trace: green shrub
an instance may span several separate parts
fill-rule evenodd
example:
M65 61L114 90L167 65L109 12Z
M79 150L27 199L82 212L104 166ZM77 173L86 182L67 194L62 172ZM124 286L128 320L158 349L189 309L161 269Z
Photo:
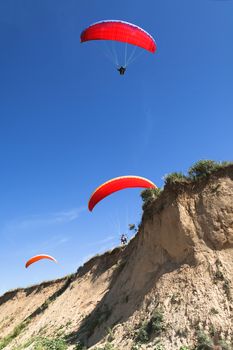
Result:
M214 280L218 280L223 281L224 280L224 276L222 272L219 270L217 270L214 275Z
M183 173L179 172L174 172L165 176L165 184L168 185L173 184L178 182L182 182L187 180L187 178Z
M223 167L222 163L219 163L212 160L201 160L197 162L193 165L193 166L189 168L188 173L191 179L195 179L199 178L204 177L216 171L222 167Z
M215 349L215 345L217 346L220 346L222 350L231 350L231 348L229 344L223 339L220 338L213 325L211 325L210 333L211 338L200 330L197 334L197 344L194 350L211 350ZM214 343L212 339L214 339L215 337L215 344ZM217 335L217 340L215 336Z
M228 299L229 300L231 301L232 297L231 299L230 285L229 281L225 279L223 284L223 288L225 292Z
M20 334L23 329L27 326L28 322L23 322L14 328L14 330L10 334L1 340L0 341L0 350L1 350L5 347L15 338Z
M66 350L68 347L65 341L61 338L51 339L46 338L42 338L38 340L37 340L34 347L34 350Z
M128 227L130 231L135 231L136 233L137 229L135 224L128 224Z
M231 298L230 286L230 282L227 280L222 272L221 270L220 272L218 265L217 266L218 270L215 272L213 278L214 276L214 283L217 283L219 281L223 281L223 289L225 292L228 299L229 300L231 301L232 297Z
M36 338L32 337L33 338L29 338L31 339L27 341L23 344L15 347L14 346L13 350L22 350L27 349L30 345L34 343Z
M163 325L163 315L161 311L159 310L155 310L151 318L148 322L144 322L139 329L136 339L137 342L145 343L149 341L152 334L154 334L158 336L164 328Z
M224 340L220 340L219 343L219 344L222 348L222 350L231 350L231 349L230 345L225 342Z
M147 331L147 323L143 323L140 328L137 335L136 340L136 341L141 343L145 343L149 341L149 335Z
M164 346L161 344L157 344L154 349L155 350L165 350Z
M115 338L113 330L109 327L107 329L108 334L107 337L108 342L112 342Z
M186 338L188 334L187 329L185 328L183 329L176 330L178 331L176 332L177 336L184 338Z
M114 346L108 342L107 342L104 347L103 350L115 350Z
M212 324L211 323L209 330L209 334L211 337L212 338L216 337L215 336L216 334L217 336L215 326Z
M174 293L171 298L170 300L171 304L177 304L175 303L180 304L180 297L179 293Z
M165 185L175 184L177 183L184 182L188 182L197 180L197 179L205 177L216 171L220 169L222 169L230 165L233 165L233 162L218 162L211 160L201 160L197 162L194 165L189 168L187 177L186 175L185 175L181 172L174 172L165 176L164 179ZM147 196L147 194L144 195Z
M141 345L139 344L133 344L131 350L140 350Z
M79 341L76 345L74 350L86 350L86 348L83 343Z
M213 343L211 339L204 333L200 331L197 334L197 345L195 349L196 350L212 350Z
M151 203L156 199L158 198L162 191L160 188L150 188L143 190L141 193L141 197L143 201L144 202L143 207L150 203Z
M104 345L104 347L99 348L101 347L95 347L94 350L116 350L118 349L114 348L114 346L108 342Z
M163 315L161 311L159 310L155 310L148 324L148 330L149 334L154 333L158 334L159 333L163 330Z
M210 310L210 313L213 315L215 315L219 313L218 310L216 310L213 306Z

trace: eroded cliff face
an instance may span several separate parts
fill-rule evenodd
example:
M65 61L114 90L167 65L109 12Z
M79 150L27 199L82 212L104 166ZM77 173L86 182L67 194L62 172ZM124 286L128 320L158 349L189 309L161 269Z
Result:
M47 285L36 286L29 289L14 291L0 298L0 339L12 333L16 325L25 322L22 331L8 343L4 349L13 349L17 346L25 344L36 336L51 337L65 337L67 344L72 347L80 340L89 348L97 345L101 348L106 341L110 341L116 349L156 349L160 343L166 350L178 350L185 345L191 348L195 346L200 330L209 337L213 349L224 349L223 340L227 343L229 349L233 349L233 231L233 167L229 166L205 179L194 183L184 183L167 186L159 198L145 209L139 231L125 248L119 248L92 259L69 278L51 282ZM112 329L109 335L107 328Z

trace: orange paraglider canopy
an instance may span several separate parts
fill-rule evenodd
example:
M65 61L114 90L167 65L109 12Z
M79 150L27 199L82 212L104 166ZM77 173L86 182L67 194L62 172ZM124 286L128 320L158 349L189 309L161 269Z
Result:
M26 262L25 267L27 268L32 264L40 260L44 259L48 259L53 261L57 263L56 259L51 256L44 254L39 254L41 255L37 255L31 258Z
M109 195L117 191L127 188L135 188L139 187L144 188L157 188L157 187L154 183L147 179L142 177L136 176L120 176L122 177L117 177L110 180L106 182L100 186L94 191L89 200L88 207L90 211L92 211L96 204Z

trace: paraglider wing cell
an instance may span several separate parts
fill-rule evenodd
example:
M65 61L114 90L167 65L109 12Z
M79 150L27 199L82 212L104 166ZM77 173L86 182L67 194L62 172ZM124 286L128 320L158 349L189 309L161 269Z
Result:
M156 51L156 43L151 35L141 28L133 24L127 22L116 20L108 20L95 23L90 26L81 33L81 43L92 40L111 40L123 42L131 44L140 47L153 53Z
M39 254L41 255L37 255L31 258L26 262L25 267L27 268L32 264L39 261L39 260L44 259L48 259L53 261L57 263L56 259L51 256L44 254Z
M142 177L136 176L121 176L123 177L118 177L110 180L98 187L93 193L90 198L88 205L89 210L92 211L96 204L106 197L115 192L126 188L135 188L139 187L144 188L156 188L155 184L149 180Z

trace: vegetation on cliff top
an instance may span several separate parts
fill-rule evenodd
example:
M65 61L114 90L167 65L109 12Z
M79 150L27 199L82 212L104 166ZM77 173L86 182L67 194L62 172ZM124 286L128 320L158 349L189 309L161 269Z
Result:
M165 187L171 185L182 183L192 183L207 177L212 174L221 169L223 169L230 165L233 165L233 162L229 162L225 161L221 162L217 162L212 160L201 160L192 165L188 170L187 174L183 174L182 172L175 172L165 175L164 179ZM163 188L158 188L156 189L146 189L141 192L141 197L143 201L143 209L159 197L163 191Z

